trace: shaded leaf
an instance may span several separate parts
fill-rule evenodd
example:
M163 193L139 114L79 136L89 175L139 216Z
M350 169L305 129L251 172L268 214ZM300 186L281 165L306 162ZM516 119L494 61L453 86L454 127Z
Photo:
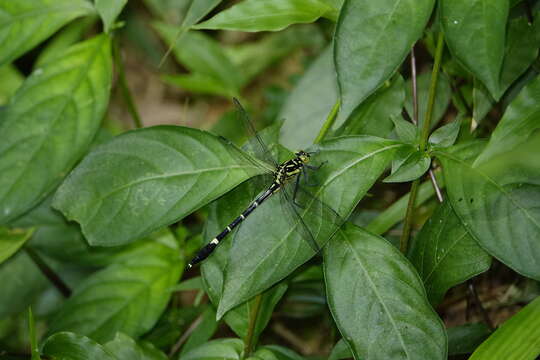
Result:
M412 144L416 143L419 135L419 128L412 123L403 119L400 115L397 117L393 117L392 120L395 126L395 130L400 140L407 143Z
M447 341L444 325L428 302L423 285L413 267L397 249L385 240L348 223L324 249L324 267L329 307L342 335L349 345L356 359L447 359Z
M41 42L46 39L64 25L76 18L82 16L92 14L94 9L90 2L83 0L42 0L22 1L0 0L0 66L10 62L34 47Z
M225 140L209 133L195 129L172 126L159 126L132 131L121 135L93 150L79 165L57 191L53 205L64 213L67 218L78 221L86 238L91 245L116 245L135 240L163 226L171 224L211 201L250 177L264 171L257 165L249 161L241 151Z
M439 206L414 239L409 249L408 257L415 266L424 283L430 301L434 306L441 302L444 295L449 288L465 281L470 278L488 270L491 264L491 258L476 242L468 233L454 212L449 202L445 202Z
M451 152L434 152L442 164L451 204L462 223L484 249L517 272L529 277L540 279L540 247L537 240L540 236L540 214L538 204L540 200L540 162L536 155L540 149L540 134L529 138L530 141L513 150L477 165L471 164L471 160L465 160L460 153L460 147L450 148Z
M0 224L14 219L30 209L46 197L58 184L86 151L96 133L108 103L112 69L110 49L110 39L104 35L100 35L70 48L53 62L49 63L42 68L36 69L12 98L5 114L5 119L0 124L0 132L6 141L0 143L0 212Z
M437 129L430 135L428 140L430 144L435 145L441 147L448 147L454 144L458 137L461 125L461 121L455 120Z
M27 230L21 229L9 229L4 227L0 227L0 264L2 263L11 256L31 237L34 230L32 229Z
M218 325L216 321L216 314L214 309L212 306L208 306L203 313L199 316L201 320L191 333L189 337L186 341L182 348L182 350L179 355L179 359L182 359L184 354L195 348L202 345L207 342L213 336L217 329Z
M338 342L334 347L328 359L329 360L336 360L347 359L352 358L352 354L350 349L349 346L346 341L342 338Z
M241 340L237 339L218 339L206 343L197 348L192 350L183 356L181 360L240 360L243 349L243 344Z
M50 333L65 330L73 331L99 341L111 340L119 330L130 336L139 336L152 328L165 308L171 295L169 289L177 282L184 263L180 261L176 250L156 242L147 242L143 248L139 249L137 256L129 256L88 277L76 287L72 296L67 300L51 322Z
M538 340L540 337L540 296L522 309L494 332L473 354L469 359L472 360L486 360L498 357L505 359L535 359L540 353L540 344Z
M99 14L102 19L104 27L104 32L108 33L119 15L124 7L127 3L127 0L95 0L95 7Z
M280 142L291 149L300 149L305 148L311 145L319 132L327 116L338 99L337 85L335 78L335 72L332 60L332 49L330 46L322 52L307 70L289 95L278 116L278 119L285 119L280 134Z
M500 1L482 0L442 0L440 6L442 23L445 35L446 42L452 54L472 72L477 78L481 80L495 99L499 99L501 95L499 78L505 51L505 34L509 5L507 0Z
M304 358L297 354L293 351L283 347L275 345L267 345L265 346L259 347L252 357L248 358L254 360L303 360Z
M400 182L405 182L414 180L422 176L429 168L431 163L431 159L428 153L417 151L413 153L390 175L382 181L387 183Z
M375 2L369 2L362 0L346 0L342 6L335 34L334 45L334 59L336 67L341 103L341 116L347 118L357 106L361 103L381 85L385 80L389 79L408 54L412 46L420 37L430 17L434 4L434 0L387 0Z
M34 317L32 312L31 307L29 307L28 312L28 317L29 333L31 352L31 360L41 360L38 342L37 335L36 337L35 324Z
M296 23L310 23L327 14L331 15L335 15L335 9L324 2L319 0L245 0L221 12L210 19L192 27L195 29L232 30L248 32L269 31L278 31Z
M116 358L105 349L102 345L87 337L69 332L60 332L49 337L43 344L42 353L48 357L61 360L86 360L90 359L111 360L116 360Z
M114 356L116 360L166 360L168 359L166 355L151 344L146 342L139 344L130 337L120 332L119 331L113 339L104 345L104 349Z
M448 347L449 355L468 354L472 353L491 333L490 329L484 323L472 323L454 327L447 328L448 338Z
M273 196L258 208L243 223L230 250L222 297L217 312L218 318L235 306L262 292L291 273L295 269L313 256L314 252L304 237L296 217L284 216L278 197ZM317 149L318 153L312 157L312 162L316 164L325 163L313 176L312 180L321 185L313 188L313 195L321 201L308 200L299 212L313 233L315 239L321 249L339 225L332 213L326 212L327 207L334 209L342 218L347 218L352 210L388 165L395 151L403 145L392 141L366 136L349 136L324 142ZM321 202L327 205L322 207Z
M442 72L438 74L438 75L435 99L431 122L430 124L432 128L437 124L445 113L450 103L452 92L448 77ZM418 127L422 128L427 109L431 76L431 72L424 72L417 77L417 90L418 112ZM405 107L410 118L414 118L411 79L408 79L405 86L406 96Z
M351 115L337 132L338 135L370 135L382 137L388 137L394 126L392 119L401 115L405 97L404 80L399 74L390 82L386 83L380 89L370 96L359 106L354 111ZM337 121L339 124L339 116Z

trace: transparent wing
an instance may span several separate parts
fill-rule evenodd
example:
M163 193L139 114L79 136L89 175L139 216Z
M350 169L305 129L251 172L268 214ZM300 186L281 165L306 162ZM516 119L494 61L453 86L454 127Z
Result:
M237 98L233 98L233 102L237 108L238 113L242 123L249 137L247 143L243 147L254 156L259 159L270 164L275 168L279 165L276 160L272 155L271 151L261 138L257 133L253 124L250 119L248 114L240 103Z

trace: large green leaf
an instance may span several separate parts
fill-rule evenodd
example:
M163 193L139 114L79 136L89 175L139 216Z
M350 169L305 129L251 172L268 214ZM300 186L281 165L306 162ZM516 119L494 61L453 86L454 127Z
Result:
M241 151L225 140L209 133L195 129L171 126L160 126L128 132L97 148L85 158L58 190L53 204L69 219L78 221L87 240L93 245L109 245L121 244L140 238L156 229L173 223L213 200L253 175L261 172L261 168L242 156Z
M90 2L83 0L0 0L0 66L12 61L47 38L63 26L75 18L93 13L94 9Z
M385 240L348 223L324 249L324 266L328 303L333 316L342 335L349 345L356 359L447 359L447 340L444 325L428 302L422 282L413 267L397 249Z
M441 301L445 293L450 287L459 284L472 277L489 269L491 262L491 258L476 242L467 232L454 212L449 202L445 202L439 206L414 239L409 249L408 257L415 266L424 283L430 301L434 306Z
M505 39L506 25L509 8L508 0L493 1L489 0L442 0L440 6L442 22L447 44L453 55L471 71L487 87L494 98L498 99L501 95L499 78L505 51Z
M2 263L17 251L32 235L33 229L28 230L20 229L9 229L4 227L0 227L0 264Z
M171 294L170 289L178 280L183 264L179 257L177 250L155 241L149 241L138 249L136 253L126 257L102 270L91 275L75 288L73 295L68 299L50 323L50 333L61 331L71 331L88 336L97 341L104 341L111 340L117 332L121 331L133 337L139 336L152 328L161 314L169 300Z
M489 360L498 358L503 359L528 359L532 360L537 358L540 353L540 297L538 297L508 320L489 337L473 354L469 359L472 360Z
M229 259L223 289L223 295L217 311L218 318L235 306L260 293L288 275L295 269L313 256L314 252L305 239L301 225L296 217L281 211L279 195L272 197L259 207L242 225L236 236L229 253ZM337 220L332 213L326 212L328 205L345 219L389 164L396 149L401 148L401 144L391 141L368 136L340 137L322 144L317 148L318 154L312 158L315 164L326 163L311 177L320 185L313 189L313 195L321 200L321 202L307 201L299 212L321 248L335 231ZM322 201L326 206L320 206Z
M312 144L327 116L338 99L337 87L335 77L335 72L332 60L332 49L327 47L308 69L299 81L288 97L279 114L278 119L285 119L280 135L280 142L292 149L299 149L306 148Z
M19 71L16 67L11 64L7 64L0 67L0 77L2 81L0 84L0 106L5 105L11 97L22 84L24 80L24 77ZM2 120L0 118L0 123Z
M245 0L219 13L210 19L192 27L195 29L232 30L248 32L269 31L278 31L296 23L310 23L325 15L335 15L335 9L323 1L319 0Z
M101 35L72 47L42 68L36 69L12 98L5 114L5 118L0 124L0 133L4 139L0 145L0 223L14 219L28 210L44 199L47 194L53 190L85 152L97 131L108 102L111 83L111 68L110 41L107 36Z
M44 342L42 352L46 357L61 360L87 360L91 359L110 360L117 360L114 356L105 349L102 345L87 337L69 332L61 332L51 336Z
M540 159L537 155L540 150L540 134L530 137L528 142L504 154L493 157L477 166L461 157L459 146L448 152L435 151L442 164L449 197L453 208L468 232L491 254L507 265L525 276L540 279L540 213L538 205L540 198Z
M421 36L425 26L430 17L434 4L434 0L384 0L375 2L362 0L346 0L341 10L335 35L334 46L334 59L336 67L341 101L341 116L345 118L386 80L390 78L408 54L412 46Z
M337 132L340 135L370 135L382 137L388 137L394 126L392 119L401 115L405 98L404 82L402 76L396 75L393 80L386 83L380 89L370 96L359 106L354 111L351 115ZM339 123L341 116L336 120Z
M218 339L206 343L197 348L193 349L182 357L182 360L240 360L243 347L242 341L238 339Z
M511 103L506 110L501 120L492 134L489 142L486 148L476 161L475 165L479 164L488 160L493 157L509 151L521 143L526 142L540 127L540 76L538 76L522 89L519 94Z
M220 232L249 205L255 195L252 182L247 182L234 189L210 205L208 217L203 237L208 241L213 238ZM201 269L205 289L212 302L217 305L222 297L224 277L233 235L232 233L228 238L223 241L211 257L204 262ZM263 293L252 336L256 340L269 321L275 306L287 289L287 284L278 284ZM247 337L250 319L256 306L253 301L247 301L231 310L224 316L224 320L239 337L243 338Z

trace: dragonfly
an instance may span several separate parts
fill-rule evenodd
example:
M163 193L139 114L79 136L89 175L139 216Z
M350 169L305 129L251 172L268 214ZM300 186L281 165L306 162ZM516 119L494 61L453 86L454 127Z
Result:
M270 185L249 204L247 208L206 245L200 249L192 260L187 265L188 269L203 261L211 255L221 242L255 211L259 207L274 194L281 193L282 208L286 209L284 216L289 217L298 229L303 239L306 240L315 253L319 252L320 248L312 232L306 224L298 211L306 208L306 203L317 204L318 210L322 209L317 216L339 220L340 216L331 208L314 197L300 186L300 179L307 176L306 170L316 171L325 163L315 166L310 164L311 156L316 153L302 150L296 151L293 157L283 162L279 163L273 158L269 149L257 133L246 112L238 100L234 98L234 102L247 130L252 135L252 141L248 143L252 153L262 160L273 165L272 178ZM286 190L289 184L293 185L292 193ZM317 185L307 183L311 186ZM300 203L300 198L304 204ZM309 214L313 215L313 211Z

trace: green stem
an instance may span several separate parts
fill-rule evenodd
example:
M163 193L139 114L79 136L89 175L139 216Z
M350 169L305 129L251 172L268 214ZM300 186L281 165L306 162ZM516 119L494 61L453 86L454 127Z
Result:
M118 75L118 81L125 101L129 112L134 122L135 128L142 128L143 124L134 100L126 80L125 71L124 65L122 60L118 42L116 41L113 47L113 54Z
M319 133L314 141L314 145L319 143L324 139L326 135L333 125L337 116L340 105L340 100L338 99L331 110L326 119Z
M444 37L442 32L439 32L434 62L428 95L428 101L426 113L420 137L419 150L422 152L427 149L427 145L436 94L436 89L438 77L440 70L441 63L444 45ZM414 206L416 199L420 178L418 178L412 182L403 231L400 240L400 250L404 253L406 253L408 248L408 243L411 231L414 212Z
M250 356L256 344L255 337L255 328L260 309L261 304L262 300L262 294L258 294L253 300L252 304L252 308L249 314L250 315L248 327L248 332L244 341L244 350L243 357L244 359Z

